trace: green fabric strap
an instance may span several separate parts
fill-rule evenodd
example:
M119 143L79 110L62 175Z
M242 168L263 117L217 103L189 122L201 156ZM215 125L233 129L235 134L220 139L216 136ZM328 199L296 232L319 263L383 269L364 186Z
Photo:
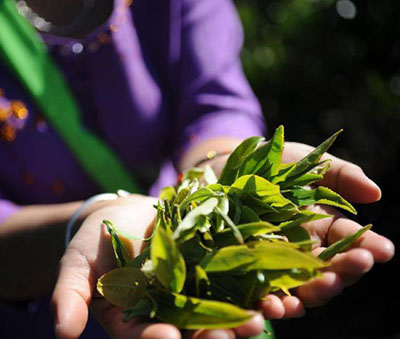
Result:
M58 67L54 64L47 52L46 47L35 30L17 11L15 0L0 0L0 56L20 80L43 113L76 158L89 177L105 191L113 192L122 189L132 192L139 192L138 186L134 181L130 173L111 149L99 137L84 129L80 117L80 111L76 102Z

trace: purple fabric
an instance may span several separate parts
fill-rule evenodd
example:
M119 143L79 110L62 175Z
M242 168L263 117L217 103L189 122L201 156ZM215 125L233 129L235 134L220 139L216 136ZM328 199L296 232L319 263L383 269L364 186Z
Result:
M126 164L143 187L155 196L164 185L176 183L175 165L184 151L198 143L213 137L228 136L245 137L264 134L264 123L259 105L244 76L240 62L240 51L244 36L232 0L136 0L129 9L123 0L116 0L114 11L107 22L85 38L80 40L50 36L43 36L54 59L63 72L82 109L85 127L95 132L109 144ZM40 113L18 82L0 63L0 88L3 93L3 106L18 99L27 106L29 113L22 128L16 129L16 139L10 142L0 139L0 198L0 221L18 211L18 205L57 203L89 198L100 191L81 169L56 133L42 118Z
M1 199L0 197L0 224L4 221L9 217L20 210L21 207L7 200Z

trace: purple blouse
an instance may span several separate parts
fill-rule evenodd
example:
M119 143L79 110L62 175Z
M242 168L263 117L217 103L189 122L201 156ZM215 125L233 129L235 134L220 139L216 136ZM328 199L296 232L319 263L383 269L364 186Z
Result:
M226 136L245 137L264 134L264 123L259 105L242 71L240 57L243 34L232 0L137 0L130 6L126 0L115 0L113 13L105 24L83 39L74 39L43 35L51 54L63 72L81 107L85 126L105 140L125 163L142 186L154 195L161 187L175 182L176 174L174 166L183 152L190 147L208 138ZM18 210L21 205L57 203L85 199L101 191L82 170L54 130L46 122L17 79L0 63L0 223Z

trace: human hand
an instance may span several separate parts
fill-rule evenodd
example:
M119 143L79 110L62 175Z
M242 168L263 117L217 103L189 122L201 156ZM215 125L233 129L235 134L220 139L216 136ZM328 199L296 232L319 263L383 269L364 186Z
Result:
M151 233L156 211L153 206L157 199L136 195L125 198L119 199L112 205L96 211L87 218L69 245L61 261L59 277L53 295L53 302L55 317L55 328L58 338L78 338L83 331L87 321L89 304L92 312L110 336L114 338L181 338L182 334L177 328L169 324L156 323L140 319L133 320L124 324L122 309L107 302L96 290L97 278L116 267L115 259L110 238L101 222L105 219L112 220L121 230L136 237L145 238ZM253 336L263 332L264 322L262 317L259 313L247 323L236 329L199 331L195 332L191 331L186 332L183 336L199 339L210 338L223 338L239 336ZM143 245L143 241L127 241L126 245L133 255L139 255Z
M390 240L371 231L367 231L349 250L333 257L331 261L332 265L323 273L323 279L316 279L309 283L296 289L292 296L285 296L269 295L260 305L266 317L272 319L287 317L298 317L304 315L304 307L311 307L323 304L333 297L341 292L343 288L354 283L373 267L374 263L381 263L390 260L394 254L394 245ZM331 159L331 168L319 184L330 188L352 202L365 203L370 203L380 200L381 192L378 186L365 175L361 168L351 163L335 157L326 153L322 159ZM346 218L333 208L315 206L311 208L316 212L333 215L333 217L312 222L303 225L308 231L316 244L313 252L317 255L322 252L324 248L361 228L359 224ZM305 144L286 142L283 156L283 162L292 162L300 160L314 148Z

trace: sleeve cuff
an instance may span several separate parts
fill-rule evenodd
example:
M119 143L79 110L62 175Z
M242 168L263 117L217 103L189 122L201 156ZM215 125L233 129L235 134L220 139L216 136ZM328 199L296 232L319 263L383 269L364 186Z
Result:
M0 199L0 224L8 218L13 215L17 213L21 208L21 206L15 204L7 200L4 200Z

